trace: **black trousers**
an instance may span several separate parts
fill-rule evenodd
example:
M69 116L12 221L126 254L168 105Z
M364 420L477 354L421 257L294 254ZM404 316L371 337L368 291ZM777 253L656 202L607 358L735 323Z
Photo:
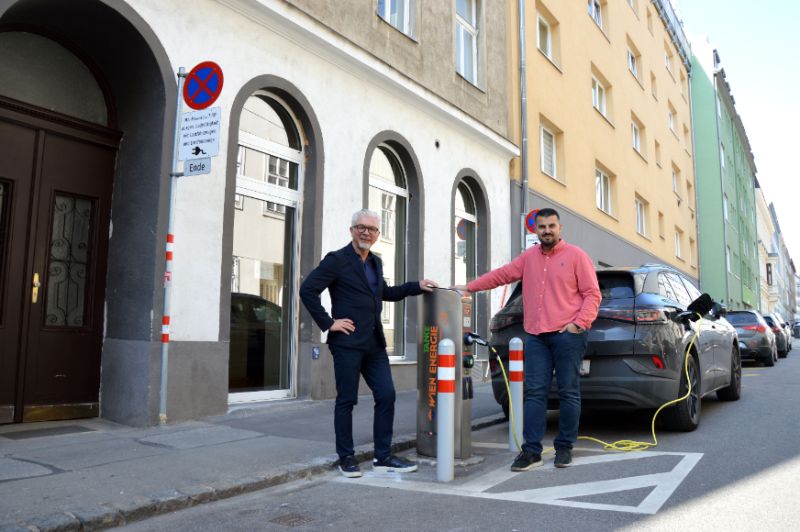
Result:
M334 424L336 439L336 451L339 457L343 458L354 454L354 448L352 430L352 411L358 400L359 376L363 375L367 384L372 392L375 403L374 410L373 431L375 458L381 460L389 457L393 430L395 394L387 351L376 342L371 349L354 349L331 345L330 349L333 355L337 395L335 405Z

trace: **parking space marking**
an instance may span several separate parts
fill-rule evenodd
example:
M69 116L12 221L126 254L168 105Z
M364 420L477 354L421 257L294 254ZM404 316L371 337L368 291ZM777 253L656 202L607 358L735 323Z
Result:
M451 483L447 484L413 480L401 475L389 477L368 472L360 479L355 480L337 477L336 481L376 487L384 487L429 493L435 495L447 495L550 505L641 514L656 514L701 459L704 453L641 451L630 453L616 453L576 458L572 467L664 456L681 456L680 462L667 472L555 486L551 487L489 493L488 490L521 474L532 474L511 472L507 465L489 472L462 484ZM576 498L629 491L649 487L654 489L638 504L632 505L594 503L571 500ZM554 465L548 464L540 469L551 469Z

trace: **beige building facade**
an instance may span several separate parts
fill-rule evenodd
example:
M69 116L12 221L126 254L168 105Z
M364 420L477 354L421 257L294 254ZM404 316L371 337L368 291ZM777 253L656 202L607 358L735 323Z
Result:
M562 211L566 239L585 247L599 266L635 265L655 261L670 264L693 278L698 278L696 219L689 84L690 66L685 36L668 2L643 0L563 2L551 0L538 0L525 4L528 174L529 209L551 206ZM512 107L512 132L519 134L519 109ZM518 70L512 65L509 74L511 87L519 87ZM520 177L520 166L512 166L512 175Z

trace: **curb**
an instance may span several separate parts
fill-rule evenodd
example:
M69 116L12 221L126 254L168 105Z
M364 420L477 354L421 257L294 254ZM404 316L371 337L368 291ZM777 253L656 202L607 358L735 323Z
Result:
M277 471L234 479L223 479L207 485L195 485L155 492L142 496L136 496L125 502L72 508L66 511L28 518L21 522L0 524L0 532L76 532L100 530L121 526L156 516L203 504L217 501L326 473L336 465L338 458L335 454L315 458L307 462L288 464ZM393 438L392 452L400 452L416 447L416 434L408 434ZM478 430L505 422L504 415L497 414L472 421L471 430ZM372 459L374 453L371 443L356 447L355 457L360 462Z

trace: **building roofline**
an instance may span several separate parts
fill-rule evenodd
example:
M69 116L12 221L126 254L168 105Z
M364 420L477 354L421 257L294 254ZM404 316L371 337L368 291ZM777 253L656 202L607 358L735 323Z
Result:
M684 32L682 22L678 17L670 1L671 0L651 0L664 24L671 39L676 47L681 58L690 76L691 76L691 59L690 46L687 38Z

